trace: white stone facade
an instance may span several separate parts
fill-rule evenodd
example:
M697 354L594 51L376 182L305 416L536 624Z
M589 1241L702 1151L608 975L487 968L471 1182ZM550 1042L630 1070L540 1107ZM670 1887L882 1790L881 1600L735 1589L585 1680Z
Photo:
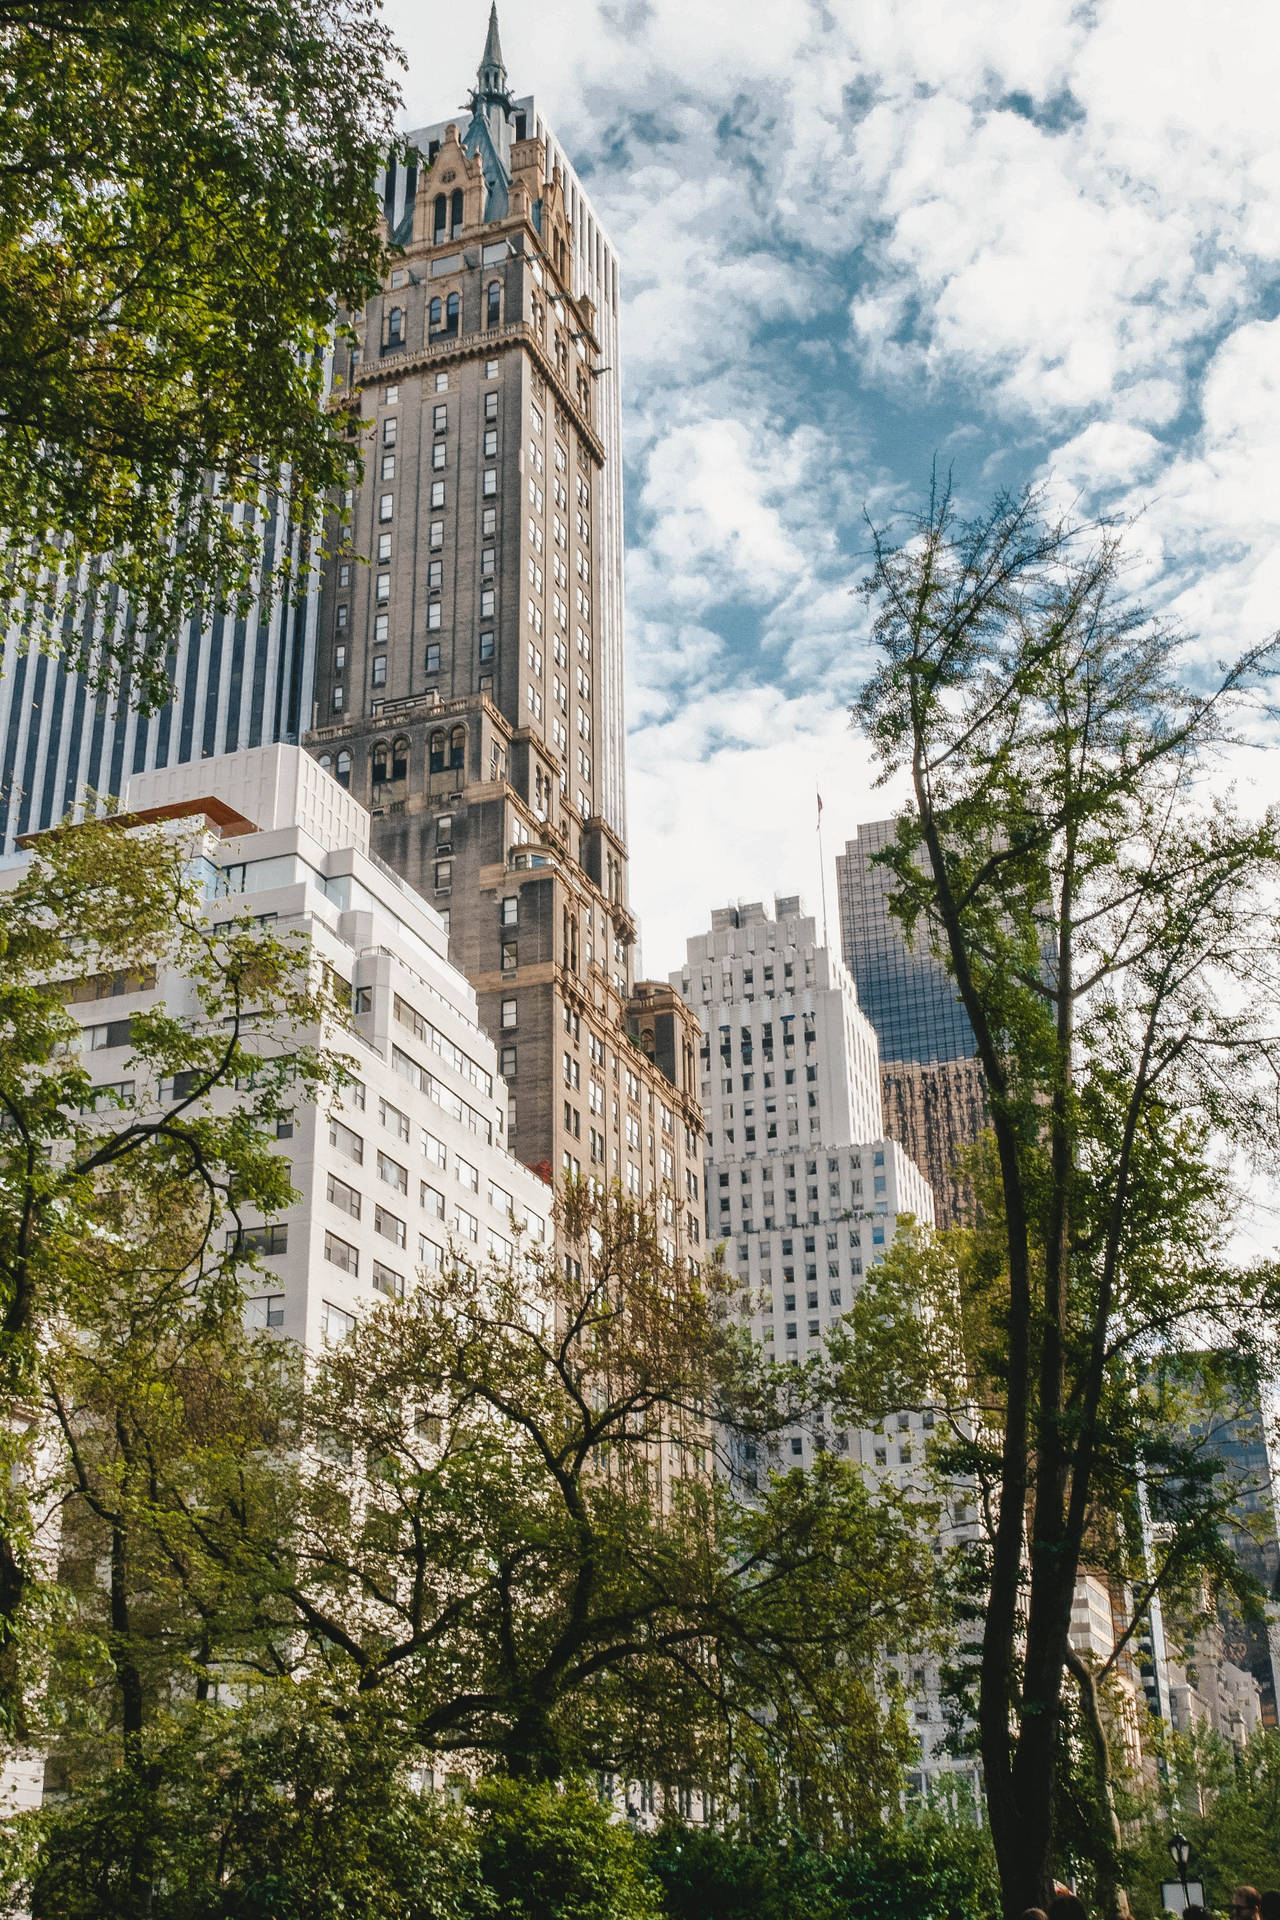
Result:
M298 1201L262 1228L258 1271L246 1279L250 1319L311 1347L341 1334L364 1306L411 1288L418 1269L438 1267L452 1246L477 1264L542 1245L549 1233L551 1190L506 1150L507 1089L497 1070L496 1049L477 1022L474 992L446 957L447 936L436 911L368 853L368 814L312 758L293 746L275 746L136 776L124 796L128 811L184 810L207 798L245 817L252 829L206 835L211 916L251 911L281 936L301 935L338 980L351 985L355 1033L339 1037L354 1062L355 1081L332 1104L299 1105L280 1149L289 1159ZM161 996L176 1008L186 1004L190 989L179 979L161 979L153 990L111 1002L115 1020ZM126 1047L97 1051L104 1083L122 1077Z

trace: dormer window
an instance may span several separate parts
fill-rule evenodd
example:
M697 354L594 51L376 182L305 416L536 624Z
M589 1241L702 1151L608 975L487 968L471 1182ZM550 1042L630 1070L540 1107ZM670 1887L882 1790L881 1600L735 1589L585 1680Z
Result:
M451 195L450 210L450 228L452 237L456 237L462 232L463 224L463 194L461 189L455 189Z
M439 243L445 241L447 230L448 208L447 196L442 192L435 195L433 207L433 243Z
M391 308L388 315L387 336L387 343L390 348L402 344L404 332L404 312L401 307L397 306Z

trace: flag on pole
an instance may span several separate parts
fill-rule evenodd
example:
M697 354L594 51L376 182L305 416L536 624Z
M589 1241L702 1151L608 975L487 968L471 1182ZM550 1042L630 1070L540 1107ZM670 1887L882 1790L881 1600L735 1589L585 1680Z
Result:
M817 809L818 823L820 827L821 816L823 809L823 803L820 791L817 794Z

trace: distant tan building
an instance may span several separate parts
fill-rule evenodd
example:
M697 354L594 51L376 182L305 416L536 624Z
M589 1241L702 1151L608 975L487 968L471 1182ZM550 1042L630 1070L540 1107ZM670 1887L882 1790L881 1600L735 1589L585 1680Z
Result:
M967 1223L973 1216L972 1182L956 1173L957 1162L966 1149L972 1146L989 1122L984 1079L977 1061L970 1057L938 1062L881 1061L880 1073L886 1133L904 1147L908 1156L925 1174L934 1192L936 1225L943 1228Z

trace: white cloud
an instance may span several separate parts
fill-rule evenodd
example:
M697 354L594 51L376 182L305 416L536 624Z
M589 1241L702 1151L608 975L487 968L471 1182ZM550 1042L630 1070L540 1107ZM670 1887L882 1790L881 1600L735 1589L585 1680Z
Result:
M968 496L1039 472L1092 509L1135 513L1133 584L1201 630L1211 652L1248 643L1280 619L1280 323L1260 318L1280 270L1280 152L1274 135L1280 44L1252 0L1056 0L1013 10L1002 0L741 0L550 0L538 12L502 10L504 47L516 91L535 91L575 158L622 257L625 425L632 512L628 578L633 878L653 970L673 964L718 897L816 889L811 791L816 774L843 830L887 808L870 789L841 707L856 684L865 619L855 598L862 501L879 517L921 492L934 449L945 449ZM439 118L469 82L484 34L484 6L438 19L396 0L389 13L410 47L409 119Z

